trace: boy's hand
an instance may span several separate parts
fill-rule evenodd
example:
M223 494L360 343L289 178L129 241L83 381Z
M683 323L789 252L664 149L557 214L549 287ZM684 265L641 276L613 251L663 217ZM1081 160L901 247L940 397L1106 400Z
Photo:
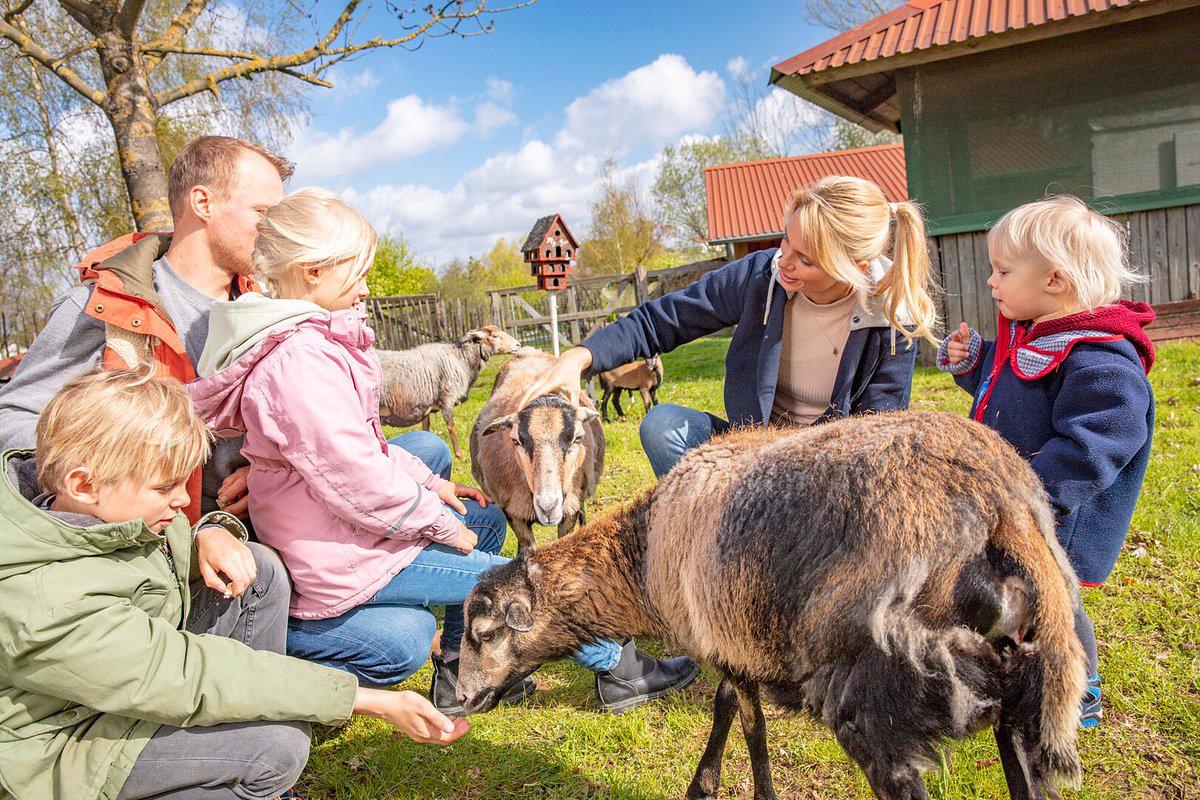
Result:
M458 499L463 497L475 500L482 507L486 507L491 500L479 488L451 483L446 483L436 493L443 502L462 514L466 514L466 506Z
M471 727L465 718L450 718L441 713L423 696L411 691L389 691L359 688L353 710L357 713L380 718L395 726L398 730L417 742L444 745L451 743L467 733Z
M206 586L221 593L227 598L241 596L256 577L257 569L252 553L244 544L222 527L205 527L196 533L195 540L198 568ZM220 578L220 573L227 577L228 584Z
M478 543L478 536L464 524L458 521L459 529L453 537L443 542L447 546L454 548L465 554L471 553Z
M218 492L216 500L220 509L245 520L248 510L248 500L247 477L250 470L250 466L245 466L236 470L225 478Z
M969 353L969 344L971 337L971 332L967 323L962 322L957 330L953 332L947 345L947 359L951 365L959 363L968 357Z

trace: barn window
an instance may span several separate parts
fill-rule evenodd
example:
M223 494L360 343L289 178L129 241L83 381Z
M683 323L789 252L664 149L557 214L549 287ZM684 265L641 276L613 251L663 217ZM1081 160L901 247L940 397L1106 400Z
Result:
M551 250L547 249L545 255L546 257L550 257L551 255Z
M562 248L561 246L557 246L555 247L556 257L562 258Z

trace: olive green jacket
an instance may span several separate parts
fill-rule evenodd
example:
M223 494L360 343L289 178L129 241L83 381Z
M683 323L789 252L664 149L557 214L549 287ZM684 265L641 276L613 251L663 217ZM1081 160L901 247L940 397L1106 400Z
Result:
M40 510L28 501L38 494L32 454L11 450L0 456L0 681L0 800L113 800L120 791L140 751L162 723L183 727L233 722L299 720L338 725L350 716L358 683L350 674L269 652L254 651L238 641L209 635L194 635L183 630L189 607L188 577L192 558L192 531L182 514L160 535L139 522L75 527Z

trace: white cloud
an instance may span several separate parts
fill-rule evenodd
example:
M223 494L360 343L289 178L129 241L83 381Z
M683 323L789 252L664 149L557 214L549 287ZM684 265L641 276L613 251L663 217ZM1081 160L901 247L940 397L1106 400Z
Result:
M681 133L709 125L724 101L724 83L715 72L696 72L680 55L664 54L651 63L605 83L567 106L565 125L556 138L556 145L565 149L623 152L631 143L658 147Z
M751 76L752 72L747 61L744 57L739 56L729 60L726 64L726 71L734 78L738 80L748 80Z
M512 83L502 78L492 77L487 80L487 89L484 95L484 99L475 106L473 128L474 132L482 138L487 138L498 129L517 123L517 116L511 111L511 103L514 92Z
M346 75L340 74L333 76L331 80L340 91L339 96L352 95L359 95L369 91L380 85L381 80L371 69L367 68L359 72Z
M590 204L598 186L602 164L609 153L627 156L634 149L657 150L665 143L706 133L724 100L725 84L715 72L697 72L679 55L664 55L651 63L605 83L567 105L559 131L548 139L528 129L523 145L490 156L447 189L415 184L373 186L369 189L344 191L347 200L364 211L380 231L401 231L422 254L440 264L485 251L500 237L520 241L537 218L551 212L561 213L579 236L588 229ZM510 104L514 87L503 79L491 79L475 110L474 132L482 134L491 125L512 124ZM647 190L658 168L658 154L643 161L619 166L619 176ZM329 174L344 174L344 165L330 166ZM302 168L309 154L299 156Z
M332 134L311 130L300 132L293 151L300 175L294 184L347 179L378 165L409 157L457 142L468 131L468 126L454 106L441 106L427 103L414 93L388 102L385 119L373 129L360 133L350 126Z

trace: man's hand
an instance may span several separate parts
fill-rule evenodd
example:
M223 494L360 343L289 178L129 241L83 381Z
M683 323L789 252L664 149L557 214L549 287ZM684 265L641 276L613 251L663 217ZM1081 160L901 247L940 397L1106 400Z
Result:
M522 409L537 397L564 390L572 403L578 405L581 392L580 384L582 373L592 365L592 354L586 347L576 346L563 353L546 372L530 384L517 404L517 410Z
M245 520L248 510L247 477L250 470L250 466L245 466L236 470L225 478L217 494L217 504L220 509Z
M479 488L446 482L436 493L443 502L462 514L466 514L466 507L458 498L464 498L472 499L479 503L481 507L486 507L491 500Z
M383 719L397 728L398 733L403 733L416 742L443 745L449 744L469 732L470 726L466 718L449 718L436 709L428 699L412 691L394 691L360 688L357 693L353 712Z
M951 365L959 363L968 357L969 353L969 344L971 337L971 332L969 327L966 322L961 322L958 330L953 332L947 345L947 359Z
M198 568L206 586L223 594L226 598L241 596L256 577L257 569L252 553L244 544L222 527L205 527L196 533L195 542ZM222 573L229 581L221 580Z

